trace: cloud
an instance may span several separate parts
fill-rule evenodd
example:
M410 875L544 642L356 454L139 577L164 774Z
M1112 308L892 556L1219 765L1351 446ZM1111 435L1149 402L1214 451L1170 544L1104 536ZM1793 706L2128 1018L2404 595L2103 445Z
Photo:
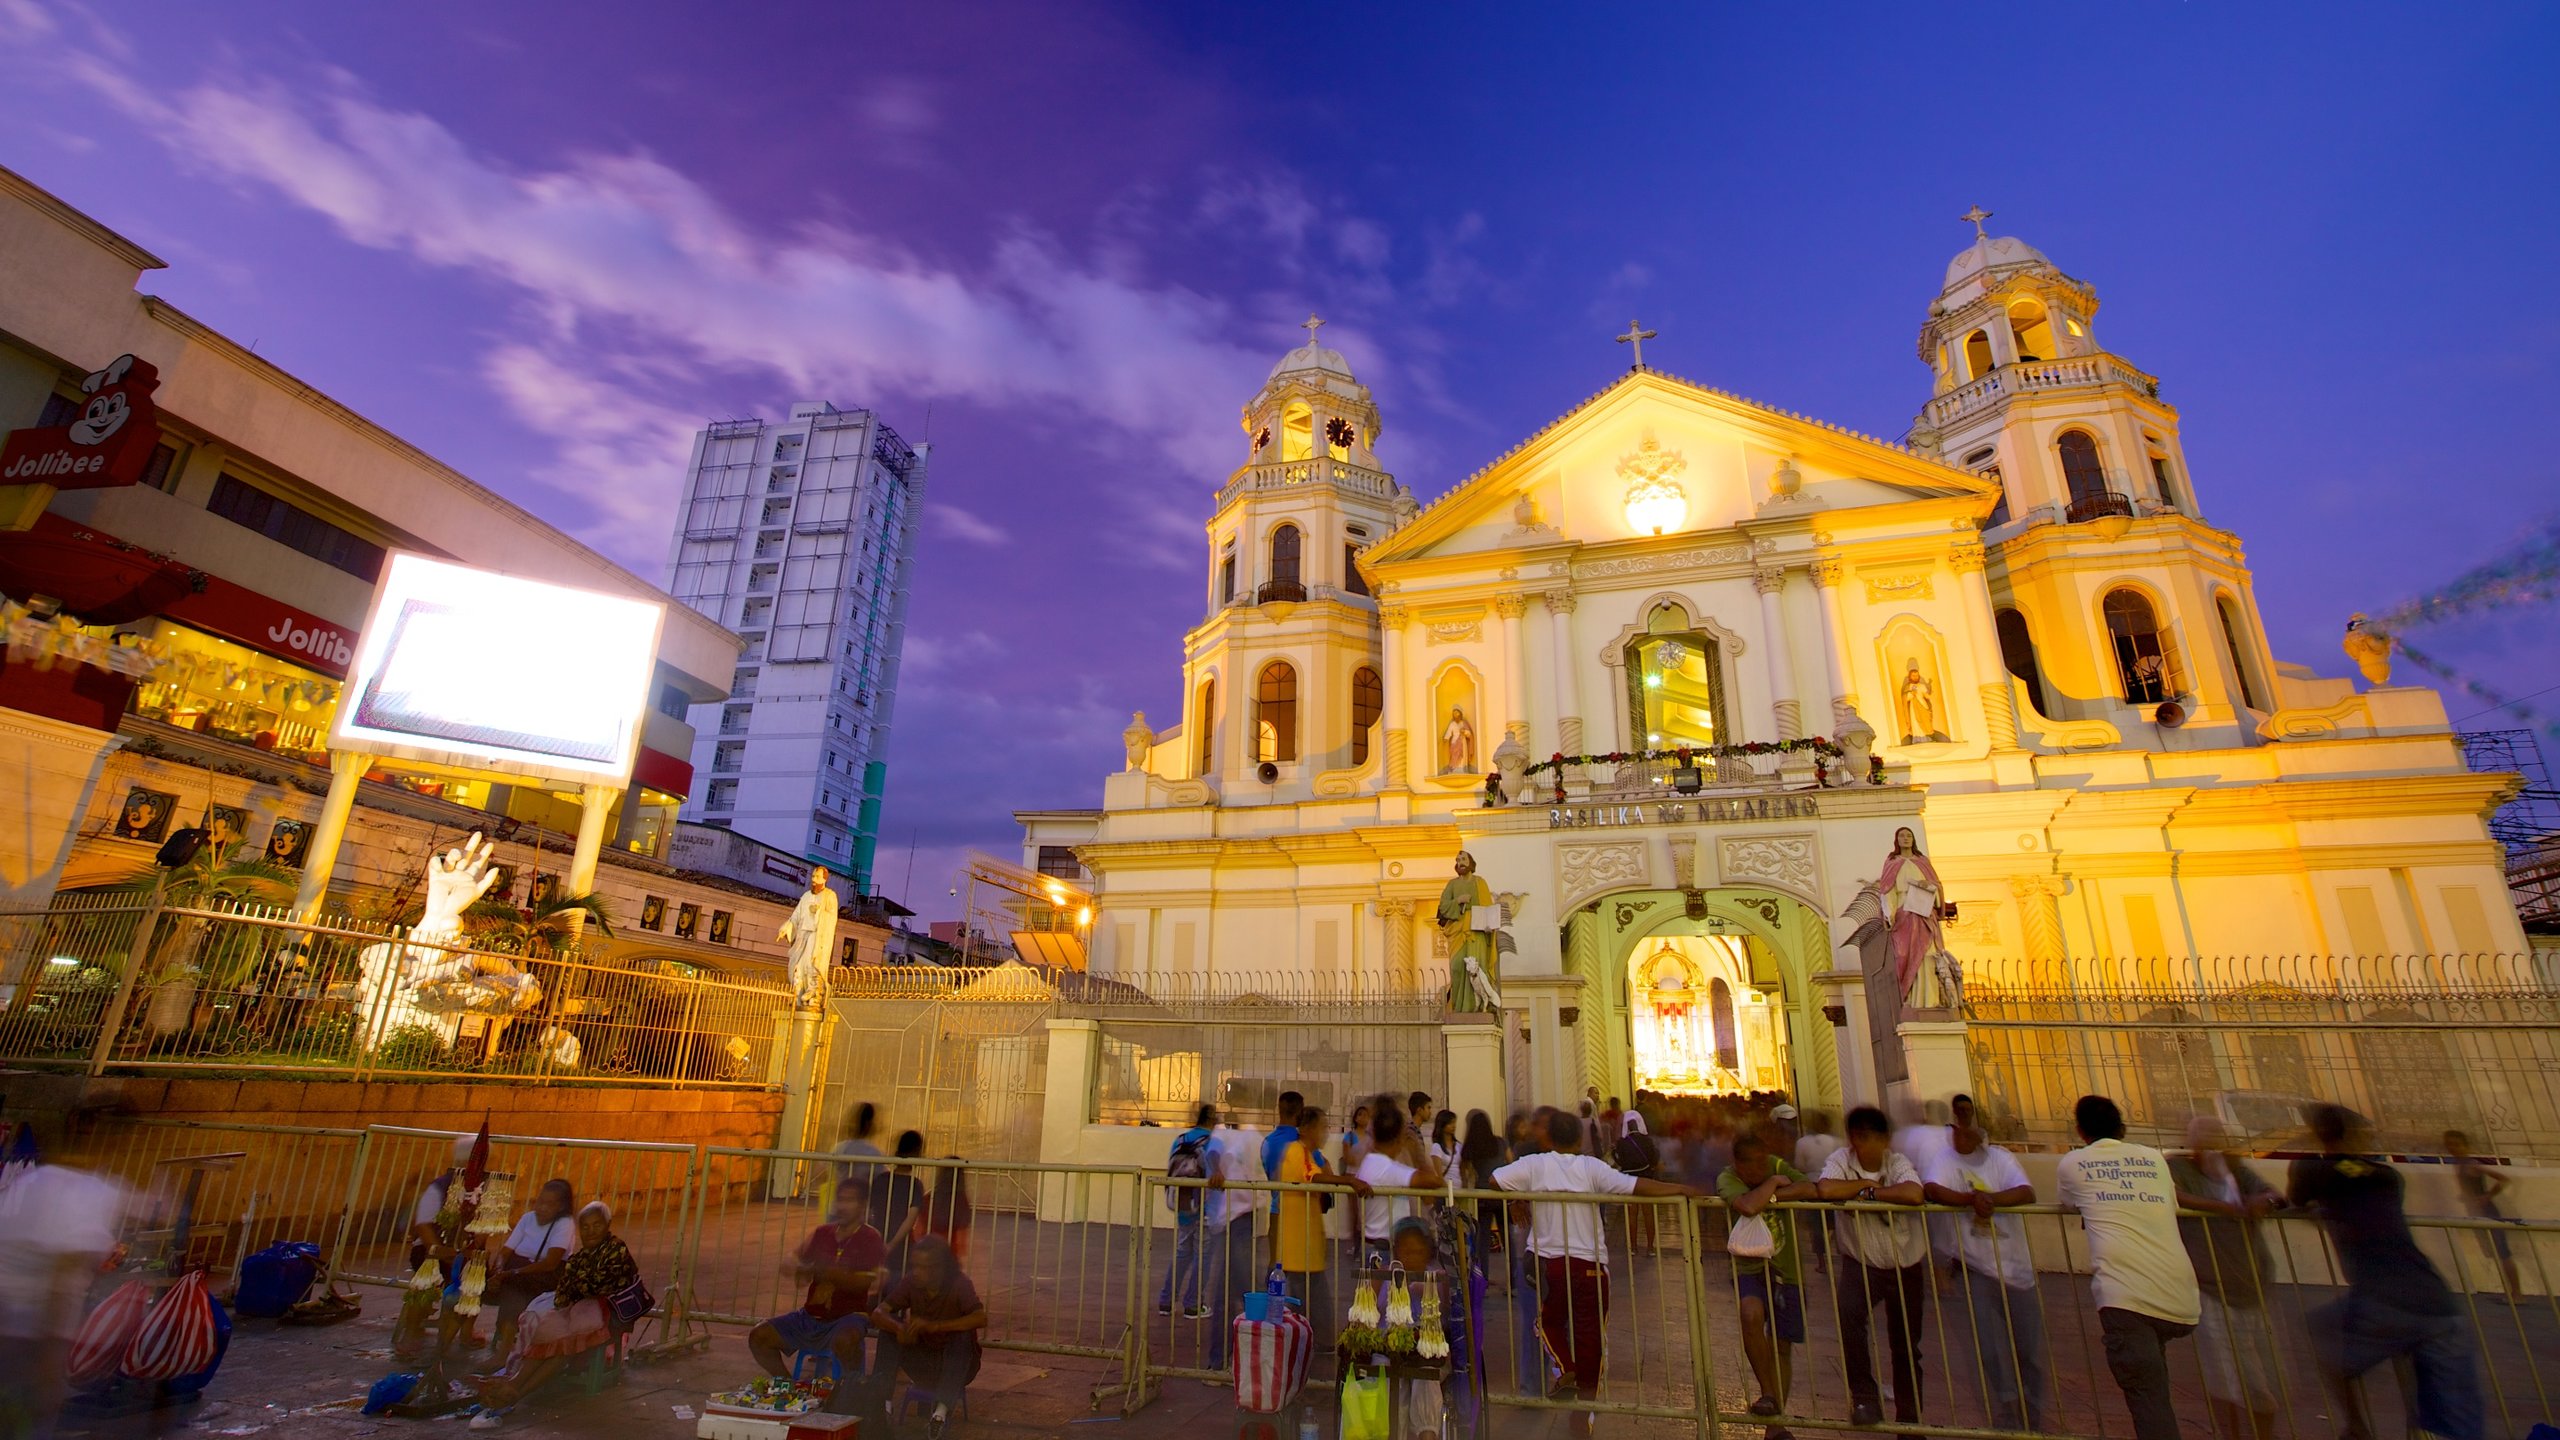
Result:
M542 337L503 339L483 370L512 408L527 414L544 351L577 345L594 377L581 391L600 411L637 419L640 433L620 437L601 424L573 426L546 478L597 501L602 512L587 537L629 559L642 541L652 563L663 536L645 536L640 513L659 492L628 484L635 459L664 467L673 409L650 395L702 392L699 376L660 376L669 365L764 377L790 392L961 398L1101 423L1119 440L1155 455L1168 487L1233 463L1232 410L1270 361L1225 303L1176 283L1149 281L1078 258L1052 236L1016 227L969 268L929 261L892 241L833 225L776 230L746 223L691 180L644 152L572 155L526 169L475 151L431 116L378 103L350 76L329 70L287 80L250 73L210 73L194 84L150 84L62 45L56 65L157 138L182 162L320 214L352 241L479 277L513 291ZM1299 246L1316 209L1289 185L1238 190L1230 218L1270 242ZM920 92L875 101L873 121L921 135L935 123L929 100ZM545 408L542 429L557 431L558 411ZM23 22L21 37L53 43Z
M1009 532L969 511L943 504L928 504L926 511L927 517L939 531L965 543L993 547L1007 546L1013 541Z

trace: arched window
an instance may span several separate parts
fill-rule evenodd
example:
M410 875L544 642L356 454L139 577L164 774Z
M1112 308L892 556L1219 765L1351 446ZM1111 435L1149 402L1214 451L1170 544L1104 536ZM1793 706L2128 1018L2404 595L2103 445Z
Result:
M2076 506L2083 502L2097 500L2107 495L2108 488L2094 439L2086 431L2072 430L2062 434L2056 441L2056 448L2070 497Z
M2254 678L2248 652L2242 640L2244 629L2236 606L2230 595L2217 596L2216 605L2221 630L2242 703L2250 709L2265 710Z
M1298 759L1297 682L1294 668L1284 661L1272 661L1260 673L1256 697L1255 718L1257 761L1287 763Z
M1314 429L1311 409L1302 401L1293 401L1285 407L1282 420L1280 460L1284 462L1311 459L1314 452Z
M1213 774L1216 768L1215 739L1217 727L1216 684L1214 679L1203 680L1199 688L1197 709L1194 720L1198 734L1196 776L1205 777Z
M1272 532L1269 543L1268 579L1261 588L1258 598L1261 602L1304 599L1301 571L1302 534L1296 526L1284 523Z
M1977 329L1967 337L1964 347L1967 380L1978 379L1994 368L1994 356L1988 333Z
M2162 632L2155 609L2148 597L2128 587L2110 591L2102 600L2102 614L2119 669L2119 677L2128 703L2151 704L2172 699L2180 689L2168 637Z
M2044 688L2029 629L2021 612L2012 608L2002 608L1996 612L1995 625L2004 665L2008 672L2023 682L2031 703L2039 714L2050 717L2053 713Z
M2012 303L2008 312L2019 360L2025 362L2053 359L2058 355L2044 307L2033 299L2023 299Z
M1377 671L1361 666L1353 672L1351 684L1352 700L1351 723L1351 763L1355 768L1368 762L1371 746L1371 732L1383 710L1383 688Z
M1361 549L1356 542L1346 541L1343 549L1344 587L1350 594L1366 596L1372 592L1356 561Z
M1717 1065L1724 1070L1738 1071L1740 1059L1735 1004L1731 985L1721 975L1710 981L1710 1013Z
M1717 646L1709 636L1691 629L1679 610L1668 604L1657 607L1647 623L1647 632L1628 643L1624 655L1629 690L1630 748L1639 752L1711 747L1721 741L1722 673Z

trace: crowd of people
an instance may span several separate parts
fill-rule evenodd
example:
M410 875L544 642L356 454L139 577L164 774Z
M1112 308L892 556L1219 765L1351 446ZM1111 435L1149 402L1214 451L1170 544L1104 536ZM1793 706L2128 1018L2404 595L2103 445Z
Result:
M1419 1092L1362 1099L1343 1125L1293 1091L1279 1095L1277 1123L1258 1137L1208 1103L1172 1141L1167 1174L1180 1237L1156 1292L1158 1314L1209 1320L1208 1366L1220 1369L1232 1305L1272 1265L1317 1324L1320 1351L1339 1322L1337 1271L1403 1259L1408 1271L1448 1277L1452 1312L1471 1314L1491 1291L1507 1292L1518 1351L1502 1359L1523 1391L1570 1404L1600 1395L1613 1260L1657 1251L1672 1239L1655 1206L1491 1199L1489 1194L1713 1197L1695 1232L1725 1255L1758 1417L1787 1416L1797 1348L1808 1342L1806 1284L1827 1285L1853 1424L1925 1423L1933 1315L1957 1361L1945 1366L1991 1427L2046 1431L2059 1420L2046 1299L2020 1208L2050 1202L2079 1216L2104 1360L2137 1440L2179 1435L2171 1357L2192 1345L2216 1434L2226 1440L2272 1440L2282 1395L2265 1216L2287 1206L2317 1217L2338 1257L2345 1293L2310 1316L2309 1350L2346 1436L2374 1434L2358 1379L2387 1361L2402 1361L2413 1416L2435 1435L2477 1437L2484 1426L2478 1363L2451 1289L2417 1245L2405 1218L2402 1179L2352 1111L2321 1105L2306 1116L2321 1153L2295 1161L2281 1186L2261 1176L2211 1118L2198 1119L2175 1154L2132 1142L2114 1101L2084 1096L2074 1112L2080 1145L2058 1159L2053 1193L2041 1196L2018 1157L1991 1139L1970 1096L1895 1120L1873 1105L1805 1116L1783 1094L1620 1099L1590 1092L1574 1107L1460 1116ZM2500 1177L2447 1136L2470 1213L2496 1216ZM1493 1375L1478 1315L1452 1378L1479 1402ZM2504 1235L2482 1232L2512 1295L2519 1288ZM1231 1187L1256 1179L1296 1188L1238 1197ZM1270 1212L1268 1250L1255 1246L1254 1218ZM1589 1433L1590 1414L1574 1409L1573 1433Z

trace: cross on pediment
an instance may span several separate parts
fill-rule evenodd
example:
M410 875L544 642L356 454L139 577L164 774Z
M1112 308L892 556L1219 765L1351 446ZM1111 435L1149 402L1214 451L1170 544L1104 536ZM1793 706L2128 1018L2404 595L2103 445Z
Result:
M1309 334L1308 344L1312 347L1318 343L1318 330L1328 322L1312 312L1307 320L1301 323L1301 327L1307 330Z
M1617 343L1631 344L1633 351L1633 368L1642 368L1641 344L1643 340L1657 337L1658 332L1641 328L1638 322L1631 319L1628 332L1613 337Z
M1974 224L1978 240L1988 238L1983 222L1992 217L1994 213L1976 204L1958 218Z

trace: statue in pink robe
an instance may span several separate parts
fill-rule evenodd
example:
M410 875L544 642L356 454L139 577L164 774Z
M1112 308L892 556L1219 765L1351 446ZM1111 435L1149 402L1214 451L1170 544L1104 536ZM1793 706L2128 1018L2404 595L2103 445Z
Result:
M1918 848L1914 832L1906 827L1896 831L1893 850L1875 887L1886 897L1890 908L1890 946L1899 994L1908 999L1923 968L1944 946L1938 915L1943 891L1933 865Z

